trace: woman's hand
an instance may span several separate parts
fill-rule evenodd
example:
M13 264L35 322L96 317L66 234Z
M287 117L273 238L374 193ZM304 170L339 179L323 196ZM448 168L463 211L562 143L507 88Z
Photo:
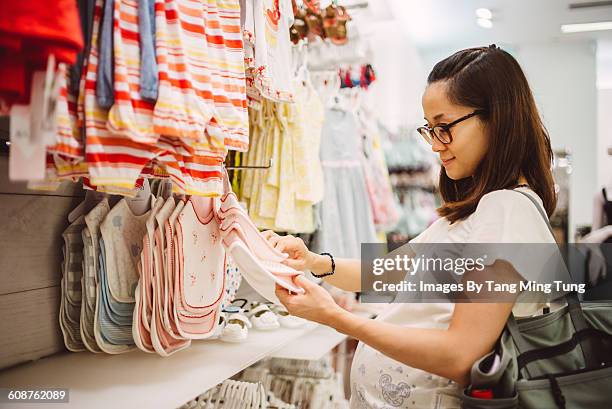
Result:
M289 294L288 290L282 287L277 284L275 293L281 302L287 309L290 314L299 317L322 324L331 326L334 321L334 317L342 310L335 302L327 290L309 280L303 276L295 276L294 281L297 285L306 291L302 294Z
M349 312L353 310L357 302L355 297L355 293L353 292L344 291L332 286L330 286L326 288L334 300L340 307Z
M290 256L282 263L299 271L312 270L317 254L310 252L302 239L295 237L291 235L281 236L270 230L262 232L263 235L274 248Z

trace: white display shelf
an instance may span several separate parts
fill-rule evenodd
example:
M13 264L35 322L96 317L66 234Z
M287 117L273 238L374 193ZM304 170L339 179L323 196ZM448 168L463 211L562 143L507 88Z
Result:
M270 356L270 357L306 360L317 360L321 358L332 349L342 342L347 339L347 335L341 333L330 327L321 325L310 332L301 337L297 340L279 349ZM369 318L371 318L376 314L371 310L360 305L352 312L356 315Z
M70 403L60 406L75 408L164 408L176 408L210 388L283 347L301 343L305 336L322 328L310 322L300 329L280 329L272 331L262 331L250 330L248 339L244 343L232 344L219 341L194 341L191 347L167 358L138 351L121 355L112 355L84 353L69 353L56 355L0 372L0 387L29 389L44 387L70 388ZM3 408L22 409L41 406L22 404L2 404Z
M345 340L347 337L346 335L338 332L334 329L326 326L319 326L314 329L297 340L283 347L272 354L270 357L307 360L316 360L320 359L333 348Z

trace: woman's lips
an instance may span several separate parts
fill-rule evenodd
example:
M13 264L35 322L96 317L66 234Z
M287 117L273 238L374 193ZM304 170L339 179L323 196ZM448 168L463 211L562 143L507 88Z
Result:
M452 162L455 158L454 157L452 158L446 159L442 159L442 165L446 167L448 164Z

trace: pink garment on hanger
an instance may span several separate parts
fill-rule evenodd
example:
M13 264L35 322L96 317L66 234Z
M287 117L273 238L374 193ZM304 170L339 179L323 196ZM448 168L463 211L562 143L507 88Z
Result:
M177 307L178 328L182 335L200 339L210 337L213 333L217 325L225 288L225 251L221 243L220 235L214 208L214 199L192 196L186 204L177 219L175 240L177 255L174 282L174 299Z

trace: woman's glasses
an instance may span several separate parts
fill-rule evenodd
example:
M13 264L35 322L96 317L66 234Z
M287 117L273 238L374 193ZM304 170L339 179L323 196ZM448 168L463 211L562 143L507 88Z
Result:
M452 141L452 136L450 130L451 128L459 123L477 115L484 113L484 110L476 110L471 113L460 118L448 124L437 125L433 127L430 127L427 125L417 128L417 130L425 139L432 146L435 138L443 144L450 144Z

